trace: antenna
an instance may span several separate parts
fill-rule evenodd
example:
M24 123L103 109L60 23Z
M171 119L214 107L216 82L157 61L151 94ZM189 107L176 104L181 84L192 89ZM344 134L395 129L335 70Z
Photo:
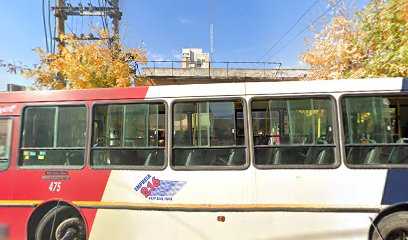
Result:
M214 0L210 0L210 62L214 61L213 60L214 50Z

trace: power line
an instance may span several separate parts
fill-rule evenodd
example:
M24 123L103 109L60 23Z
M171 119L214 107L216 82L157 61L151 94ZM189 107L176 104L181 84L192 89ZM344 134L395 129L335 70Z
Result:
M50 0L48 0L48 26L50 41L50 51L52 51L53 47L53 37L51 27L51 5Z
M343 1L344 0L340 0L336 2L330 7L322 14L309 25L306 27L293 38L290 40L283 46L275 52L269 57L271 57L275 55L279 52L284 48L287 46L297 38L305 31L308 29L321 18L325 15L334 7L339 3Z
M76 28L74 28L75 23L74 25L74 19L76 18L72 17L70 18L71 24L71 29L70 27L72 34L73 32L75 36L76 32L72 31Z
M101 17L103 29L106 30L107 26L106 25L106 21L105 23L104 16L103 15L99 16ZM98 0L98 5L101 9L102 5L104 10L105 10L105 7L102 3L101 5L101 0Z
M45 0L42 0L42 11L43 25L45 37L46 44L46 48L47 52L49 52L48 39L46 22L45 15Z
M74 32L71 28L67 22L65 22L65 24L71 32L71 33L75 33Z
M85 18L81 17L81 28L80 32L82 35L83 31L83 19ZM82 6L82 1L80 0L79 3L80 6Z
M288 30L272 47L256 62L258 63L275 47L290 31L294 28L307 13L320 1L318 0L316 0L302 15Z
M107 18L107 14L104 14L104 19L106 27L107 28L109 28L109 26ZM107 0L103 0L104 2L104 10L106 11L108 8L108 4Z
M56 38L54 38L53 41L53 49L51 49L52 53L55 53L56 43ZM56 36L56 25L54 24L53 36Z
M241 11L242 11L249 21L253 26L256 31L258 31L259 34L264 38L265 38L266 41L268 41L268 39L266 35L262 32L259 29L256 25L252 18L249 15L245 10L241 3L237 0L234 0L235 2L239 7Z

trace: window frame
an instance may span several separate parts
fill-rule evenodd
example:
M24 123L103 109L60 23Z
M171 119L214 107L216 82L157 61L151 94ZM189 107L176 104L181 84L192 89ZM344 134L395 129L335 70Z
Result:
M104 101L96 102L92 103L91 108L91 117L89 118L90 124L89 142L88 146L89 146L88 160L87 162L90 168L94 170L122 170L159 171L166 169L168 165L168 119L169 109L167 101L163 99L150 99L142 100L144 99L139 100L125 101L127 100L109 101ZM165 146L163 147L164 153L164 162L163 166L141 166L119 165L103 165L101 166L92 164L92 151L94 148L92 145L94 134L94 128L93 130L94 122L94 111L97 106L104 105L115 105L138 104L153 104L156 103L164 103L165 117L164 123L165 133ZM134 150L141 149L148 149L148 147L111 147L113 148L105 147L100 148L103 149L113 149L111 150L126 149Z
M225 170L229 171L238 170L245 170L249 168L250 164L250 150L248 138L249 131L248 130L248 122L247 115L248 111L246 98L242 97L233 97L225 96L227 97L218 96L216 97L183 98L177 99L172 100L169 115L171 119L169 123L170 127L170 131L171 137L167 140L169 140L169 164L170 168L176 171L218 171ZM235 147L230 149L243 148L245 151L245 164L240 166L187 166L177 166L173 165L174 153L173 154L174 146L174 108L175 104L180 103L186 103L191 102L195 103L206 102L212 102L210 101L217 102L240 101L242 104L244 127L244 143L243 147ZM201 147L199 146L194 149L226 149L225 147L219 146ZM181 146L176 149L191 149L194 147Z
M259 170L278 169L335 169L339 168L341 164L340 149L338 116L337 101L335 95L325 94L308 94L304 95L300 94L294 95L290 94L284 95L270 95L254 96L249 99L249 113L248 117L250 122L250 132L251 136L249 141L251 141L251 148L253 163L254 167ZM290 164L262 165L256 164L255 157L255 148L256 148L253 137L253 128L252 115L253 111L252 106L253 102L259 100L292 100L311 99L309 98L318 99L328 99L331 107L332 120L333 132L333 144L321 145L334 148L334 163L329 165L324 165L312 164L307 165L305 164ZM275 147L275 148L306 147L319 147L320 145L307 144L303 145L299 144L293 144L295 145L285 146ZM273 148L266 146L259 146L259 148Z
M346 145L346 141L344 129L343 108L343 99L347 97L361 97L359 98L368 97L404 97L408 98L408 92L403 91L399 92L391 91L393 92L358 92L348 93L342 94L339 98L339 121L342 131L340 132L342 148L342 160L347 168L352 169L357 169L355 170L362 169L404 169L408 168L408 164L351 164L347 163ZM378 143L380 144L364 144L364 145L369 147L372 146L401 146L402 144L394 144L392 145L388 144L384 144ZM363 145L363 144L352 144L354 146L359 146Z
M7 120L11 122L11 126L8 130L9 135L8 138L7 140L6 138L6 144L9 143L8 150L8 155L7 157L8 163L7 167L3 168L0 168L0 172L2 172L6 171L10 168L11 164L11 157L13 153L12 147L13 145L13 140L14 126L14 122L13 118L11 118L6 116L4 117L0 117L0 121L3 120Z
M21 113L21 117L18 149L17 156L17 168L22 170L27 169L27 170L34 169L40 169L49 170L53 169L60 170L81 170L85 168L87 161L88 154L87 154L89 142L89 123L90 117L88 104L83 102L79 103L66 102L68 103L59 103L55 104L51 103L43 104L34 104L26 105L22 108ZM27 108L31 108L62 107L81 107L79 106L85 107L86 111L86 130L85 128L86 136L84 149L84 160L82 165L47 165L43 166L39 165L21 165L21 160L20 160L23 142L23 137L25 117L26 116L25 112ZM47 150L48 149L58 149L62 150L67 149L79 149L77 148L71 148L67 147L57 148L51 148L29 148L32 149L39 149L37 150L43 149Z

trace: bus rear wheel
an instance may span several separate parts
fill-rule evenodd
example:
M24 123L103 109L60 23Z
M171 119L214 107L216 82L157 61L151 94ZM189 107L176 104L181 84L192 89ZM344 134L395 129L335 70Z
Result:
M46 239L59 240L86 240L86 231L85 224L81 216L71 206L62 206L58 206L53 208L46 213L39 222L36 228L35 233L35 240L42 240Z
M381 219L377 226L378 231L374 229L372 240L408 240L408 211L395 212L397 213L390 214ZM380 237L379 232L381 235Z

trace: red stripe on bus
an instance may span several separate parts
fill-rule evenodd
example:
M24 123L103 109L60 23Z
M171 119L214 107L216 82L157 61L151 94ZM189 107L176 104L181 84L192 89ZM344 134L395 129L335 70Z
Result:
M2 92L0 103L19 103L26 102L30 103L37 102L47 102L76 101L103 100L108 100L113 99L117 100L124 99L144 99L147 93L149 87L131 87L127 88L116 88L94 89L72 90L44 91L34 91L12 92Z

